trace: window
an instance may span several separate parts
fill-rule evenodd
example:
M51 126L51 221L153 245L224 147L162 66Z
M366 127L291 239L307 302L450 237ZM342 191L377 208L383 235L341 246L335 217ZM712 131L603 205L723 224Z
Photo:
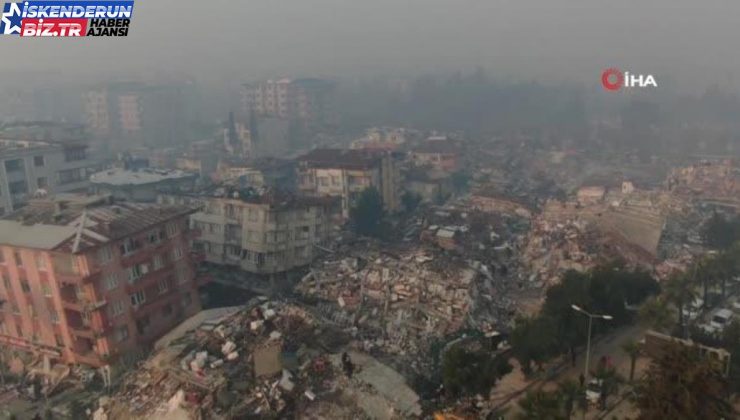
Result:
M28 305L28 309L29 315L31 318L35 318L37 317L37 313L34 306L32 305Z
M20 282L22 291L25 293L30 293L31 291L30 285L26 279L21 279Z
M16 324L16 331L17 337L24 337L23 332L23 331L20 325Z
M41 177L37 178L37 187L41 189L49 187L48 186L48 178L46 177Z
M148 332L150 325L150 321L149 316L145 316L140 319L136 321L136 325L138 334L140 335L144 335Z
M99 265L104 265L112 260L112 255L111 248L106 246L107 247L100 248L97 253L97 257Z
M132 294L130 294L130 298L132 306L137 306L142 304L146 302L146 298L145 294L143 290L136 292Z
M149 244L155 244L159 243L162 238L161 232L156 230L151 232L148 235L148 240Z
M45 256L42 254L37 254L35 257L36 266L39 271L46 271L47 266Z
M6 290L10 291L12 286L11 287L11 282L9 277L7 274L3 273L2 275L3 279L3 282Z
M128 326L124 325L120 327L119 327L115 330L114 337L117 342L122 342L128 339L129 335Z
M23 267L23 261L21 255L18 251L14 251L14 259L17 267Z
M57 173L58 184L62 185L84 181L86 177L83 175L84 169L76 168L74 169L64 170Z
M127 238L120 246L121 255L126 256L134 252L140 247L139 242L131 238Z
M65 162L79 161L86 159L86 152L84 147L75 147L73 148L68 148L64 150L65 158Z
M168 284L167 279L160 279L158 282L158 293L161 294L165 293L168 289Z
M28 187L26 182L25 180L23 181L17 181L9 183L9 191L11 195L19 195L24 194L28 192Z
M59 322L59 316L55 309L49 309L49 313L50 319L53 324L58 324Z
M111 290L115 289L118 285L119 279L118 281L118 277L116 273L109 273L105 278L105 284L106 290Z
M14 160L9 160L5 161L6 172L10 172L19 171L23 170L23 160L21 159L12 159Z
M173 249L173 260L179 260L181 257L182 259L182 249L179 247L177 247Z
M44 156L34 156L34 166L37 167L42 167L45 165Z
M16 303L12 303L11 305L12 309L12 313L15 315L20 315L20 311Z
M145 264L141 264L128 268L128 278L130 283L133 283L144 275L148 272L148 268Z
M179 284L183 284L187 282L189 280L188 275L188 270L184 267L178 267L176 272L177 278L177 280Z
M168 223L166 227L168 237L172 237L176 235L178 230L177 227L176 223Z
M63 347L64 345L64 344L63 340L61 336L57 334L55 334L55 341L57 346L59 347Z
M163 259L161 255L155 255L153 259L153 270L158 270L162 268L164 264L163 261Z
M115 300L110 307L110 313L113 318L122 314L124 310L124 302L121 300Z
M41 284L41 288L43 293L45 297L52 297L52 291L50 285L46 282L42 282Z
M185 307L189 306L192 302L192 298L189 292L188 292L183 295L182 304L182 306Z

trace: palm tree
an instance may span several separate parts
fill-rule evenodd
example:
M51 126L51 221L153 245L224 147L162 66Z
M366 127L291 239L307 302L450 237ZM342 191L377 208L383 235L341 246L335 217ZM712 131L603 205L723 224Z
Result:
M674 315L672 310L664 297L651 297L641 305L638 314L639 322L644 325L659 332L668 332L674 323Z
M641 353L641 346L636 342L631 340L622 344L622 349L630 358L630 368L629 381L632 382L634 378L634 374L637 360Z
M566 418L570 419L576 402L578 398L584 391L576 381L571 379L566 379L558 385L559 394L562 399Z

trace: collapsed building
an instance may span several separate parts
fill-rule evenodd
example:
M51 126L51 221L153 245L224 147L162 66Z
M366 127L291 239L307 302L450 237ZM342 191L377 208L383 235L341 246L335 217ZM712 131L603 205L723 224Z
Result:
M102 401L96 413L96 418L120 419L175 418L179 419L200 418L205 414L214 419L243 418L363 418L394 419L418 417L421 413L419 398L398 373L366 353L350 350L340 354L350 337L333 327L321 322L308 310L299 305L269 301L263 298L255 298L242 307L225 308L206 311L186 321L177 329L157 343L158 350L137 370L130 373L112 399Z

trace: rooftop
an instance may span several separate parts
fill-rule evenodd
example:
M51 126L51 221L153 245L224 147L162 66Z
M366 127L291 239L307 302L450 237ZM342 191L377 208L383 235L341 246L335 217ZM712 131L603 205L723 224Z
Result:
M164 181L190 178L198 176L195 174L179 170L167 170L147 168L138 170L129 170L122 168L114 168L91 175L90 182L94 183L116 185L141 185L157 183Z
M418 146L412 150L416 153L454 154L461 153L461 146L459 143L445 139L438 139L430 139L426 141Z
M31 248L73 252L74 242L79 241L76 251L96 246L134 234L166 221L195 212L195 208L184 206L173 206L125 202L114 203L108 195L89 196L73 194L60 194L55 197L31 200L27 206L5 217L0 223L0 244Z
M311 167L328 168L339 168L360 169L369 168L377 165L384 153L381 151L358 149L315 149L297 158L299 162L304 163Z

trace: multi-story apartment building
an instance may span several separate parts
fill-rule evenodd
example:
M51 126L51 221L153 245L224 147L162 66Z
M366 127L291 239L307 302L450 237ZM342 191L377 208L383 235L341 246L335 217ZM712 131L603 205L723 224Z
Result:
M239 191L220 187L215 194L160 195L160 203L200 206L201 211L191 215L191 224L202 234L193 244L196 250L204 255L207 262L238 267L244 271L261 275L283 273L309 264L328 241L334 223L339 213L337 200L327 197L299 197L285 193L267 192L260 194L252 190Z
M0 325L0 344L45 354L61 362L100 366L113 362L119 356L145 348L183 320L200 310L193 256L190 252L189 243L197 233L189 229L188 217L194 210L186 207L127 203L116 204L107 196L89 196L62 194L54 198L30 201L29 205L0 222L0 300L4 301L3 321Z
M432 137L413 149L410 154L411 161L417 166L430 166L436 169L450 173L461 169L463 165L463 150L460 143L444 138Z
M299 121L307 125L323 125L332 123L334 118L333 101L334 84L330 81L319 79L282 79L277 81L271 80L253 84L243 84L242 97L243 115L248 116L253 112L260 116L274 117Z
M296 159L298 163L297 175L299 191L308 195L319 196L335 196L341 198L341 206L343 218L348 218L351 209L362 192L367 188L374 187L380 192L385 210L389 212L395 212L400 210L401 202L400 198L402 186L399 161L397 155L391 152L378 150L342 149L316 149Z
M88 186L88 174L96 164L88 158L86 151L87 145L80 142L55 143L51 142L19 140L0 140L0 216L11 212L23 206L36 193L41 195L52 192L63 192L84 191Z
M183 84L161 85L151 85L132 82L130 83L113 83L100 86L87 92L83 98L88 130L97 138L103 138L109 141L117 139L153 139L162 145L175 144L182 140L186 123L189 117L187 99L189 85ZM118 146L114 142L105 144L113 150Z

